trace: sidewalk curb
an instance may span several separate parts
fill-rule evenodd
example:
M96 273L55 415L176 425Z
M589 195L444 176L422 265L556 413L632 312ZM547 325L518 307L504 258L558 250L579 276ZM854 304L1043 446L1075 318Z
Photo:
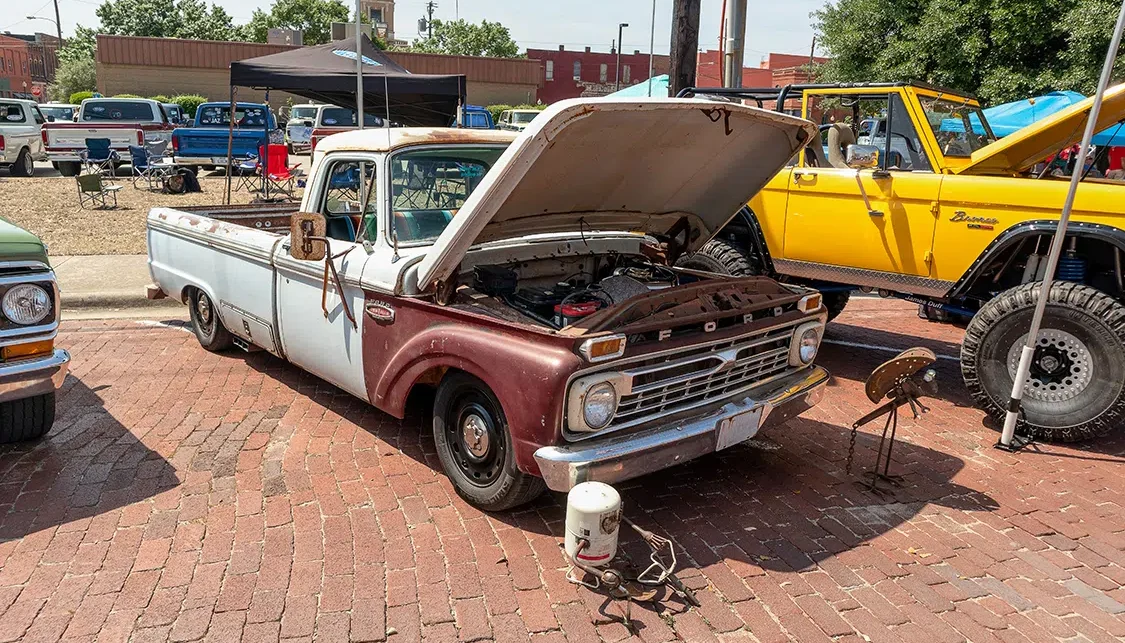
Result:
M175 299L171 298L156 300L147 299L143 291L137 293L119 292L90 292L68 295L65 292L61 293L61 306L63 310L80 310L114 308L177 308L183 305Z

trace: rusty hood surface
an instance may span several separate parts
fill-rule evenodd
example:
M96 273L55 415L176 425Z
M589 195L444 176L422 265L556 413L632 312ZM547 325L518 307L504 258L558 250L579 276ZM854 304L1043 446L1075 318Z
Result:
M689 252L702 246L809 141L816 138L816 126L803 119L735 104L692 99L590 99L563 101L548 108L510 145L417 266L418 287L423 290L455 273L466 252L474 245L534 235L606 231L643 233L663 237L676 236Z
M1019 130L973 153L970 162L953 170L957 174L982 175L1015 174L1025 172L1036 164L1069 145L1080 143L1093 101L1091 97ZM1120 84L1107 89L1100 112L1095 132L1101 132L1125 118L1125 84Z

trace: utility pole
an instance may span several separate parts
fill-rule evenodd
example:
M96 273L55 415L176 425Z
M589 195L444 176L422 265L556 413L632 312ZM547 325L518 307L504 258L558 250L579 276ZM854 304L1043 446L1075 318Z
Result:
M621 50L623 46L623 29L629 26L628 23L619 23L619 32L616 44L615 80L615 91L620 90Z
M810 53L808 69L808 77L806 81L811 83L813 80L813 71L815 67L815 56L816 40L816 36L814 35L812 40L812 44L810 49Z
M683 88L692 87L696 84L697 53L699 42L699 21L701 0L674 0L670 50L669 95L675 97Z
M650 50L648 76L648 91L647 96L652 97L652 79L654 72L654 48L655 28L656 6L656 0L653 0L652 5L652 13L650 27Z
M725 49L725 54L722 62L723 66L723 83L725 87L742 87L742 77L747 1L743 0L726 0Z
M58 0L54 0L55 21L57 30L57 35L59 42L59 47L63 46L62 45L62 37L60 17L59 9L58 4Z
M426 3L427 17L427 28L428 32L427 37L432 39L433 35L433 15L434 11L437 7L437 3L432 0Z

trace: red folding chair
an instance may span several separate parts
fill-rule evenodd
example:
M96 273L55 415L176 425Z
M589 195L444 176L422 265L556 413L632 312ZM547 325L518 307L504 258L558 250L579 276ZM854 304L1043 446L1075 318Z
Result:
M295 181L301 176L301 172L297 170L298 164L289 164L287 146L280 144L270 144L267 151L265 146L259 146L259 159L266 159L258 165L259 170L262 174L266 183L264 187L266 192L275 191L292 197Z

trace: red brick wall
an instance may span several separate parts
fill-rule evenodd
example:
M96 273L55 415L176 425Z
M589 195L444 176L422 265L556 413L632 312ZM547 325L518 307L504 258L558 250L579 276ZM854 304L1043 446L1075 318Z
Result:
M615 74L616 54L604 52L561 50L527 49L527 58L541 61L543 83L538 93L539 99L546 104L569 98L604 95L615 91ZM647 53L621 53L621 88L648 80L649 57ZM656 56L654 60L654 75L659 76L668 72L670 59L666 56ZM576 81L574 74L575 61L580 62L580 74ZM605 82L601 78L601 67L606 64ZM553 66L553 76L548 75L548 60ZM629 68L628 83L626 77L625 67Z
M0 97L19 97L32 98L30 93L33 86L27 43L19 39L0 35Z

